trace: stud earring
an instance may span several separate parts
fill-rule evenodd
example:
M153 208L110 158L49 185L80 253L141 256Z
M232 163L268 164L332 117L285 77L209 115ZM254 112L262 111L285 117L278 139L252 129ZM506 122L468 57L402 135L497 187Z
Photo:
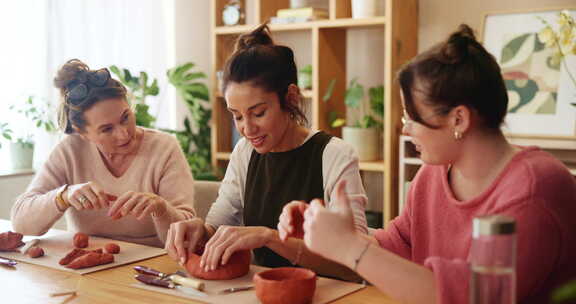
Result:
M458 132L459 131L454 131L454 136L455 140L460 140L462 137L462 133Z

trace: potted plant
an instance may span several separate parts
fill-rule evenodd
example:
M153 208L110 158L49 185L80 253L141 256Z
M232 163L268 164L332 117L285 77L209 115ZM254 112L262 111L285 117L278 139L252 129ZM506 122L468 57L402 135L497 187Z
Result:
M165 130L176 135L185 154L195 179L200 180L218 180L214 174L211 164L211 131L210 127L211 111L209 101L209 91L206 85L197 80L207 78L203 72L192 72L193 63L186 63L167 71L168 80L173 85L188 107L189 113L189 117L184 118L184 131Z
M9 129L6 123L1 126L3 138L11 140L10 151L11 149L11 160L13 169L31 169L33 165L34 141L32 130L22 130L13 134L13 130ZM29 96L25 103L21 105L14 105L10 106L10 110L14 111L24 117L24 119L30 122L37 128L43 129L47 132L52 132L55 130L55 126L49 116L49 105L47 102L44 108L43 104L38 104L33 96Z
M372 87L368 89L369 103L369 108L365 101L365 89L355 78L350 81L349 86L345 93L345 105L349 108L358 111L360 118L353 122L348 122L348 125L344 126L347 122L345 119L339 117L339 113L330 112L328 117L330 126L334 128L343 126L342 133L342 139L355 147L360 161L371 161L381 159L381 153L380 144L383 127L382 121L384 113L384 90L383 86ZM323 98L324 101L330 100L335 81L334 80L329 83L327 91ZM372 114L372 113L377 114L378 120Z
M120 82L130 89L131 99L131 103L134 105L136 121L137 125L148 128L153 128L156 118L149 113L149 107L146 103L146 96L158 96L159 90L157 79L154 79L151 84L148 84L149 77L147 73L142 71L140 72L138 77L132 75L128 69L121 69L114 65L109 68L118 78Z

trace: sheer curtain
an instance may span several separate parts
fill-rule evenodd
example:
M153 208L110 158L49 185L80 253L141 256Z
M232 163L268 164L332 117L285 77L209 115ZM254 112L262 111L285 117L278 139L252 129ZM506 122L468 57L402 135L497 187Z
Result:
M25 100L15 97L19 94L25 96L33 94L44 97L57 106L59 100L58 91L52 87L52 80L60 66L70 59L77 58L88 64L92 70L113 65L128 69L134 74L145 70L151 78L158 78L161 93L155 97L149 97L147 101L151 108L151 114L157 117L156 126L161 127L174 127L174 94L168 87L166 70L174 65L172 46L174 42L173 26L169 14L173 8L173 0L32 0L22 1L14 0L0 2L0 24L4 29L8 28L13 29L7 40L3 37L3 44L12 45L8 54L0 56L2 90L0 90L0 122L8 119L5 100ZM35 167L45 160L55 141L46 136L36 136ZM0 153L0 163L5 164L7 159L6 144ZM9 11L2 8L10 6Z
M46 96L45 76L47 72L46 67L46 9L46 2L42 0L30 0L26 1L0 1L0 37L2 41L0 48L0 123L10 123L10 128L15 132L14 136L23 136L30 129L23 120L18 118L13 112L9 111L9 106L14 104L23 103L27 97L33 95L38 97ZM10 168L9 142L0 137L1 146L0 153L0 170Z

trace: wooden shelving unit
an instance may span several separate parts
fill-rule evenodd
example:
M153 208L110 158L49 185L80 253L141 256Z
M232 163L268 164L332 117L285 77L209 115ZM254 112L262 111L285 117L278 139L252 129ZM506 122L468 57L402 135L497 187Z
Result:
M525 146L537 146L553 155L563 162L568 168L572 175L576 177L576 141L569 139L562 140L560 139L533 138L520 138L508 137L509 142L516 145ZM404 205L407 188L422 164L414 145L410 142L410 137L401 135L400 138L399 155L400 153L398 177L400 178L399 189L400 196L399 201L400 208Z
M382 67L384 72L385 106L383 152L384 160L360 163L360 170L380 173L384 175L383 184L370 184L366 186L383 188L383 205L384 223L388 222L398 214L398 162L398 138L401 128L400 119L402 111L399 89L395 81L395 74L398 68L417 53L418 13L417 8L418 0L386 0L385 15L367 19L351 19L351 0L328 0L329 19L303 23L270 25L272 32L290 32L305 33L311 53L312 75L312 90L302 92L309 104L309 118L312 128L326 131L336 136L341 136L341 128L333 129L328 126L327 115L328 111L346 112L344 101L345 86L341 85L347 83L346 63L348 51L361 57L363 49L347 50L347 31L351 29L364 28L381 28L384 35L383 55L384 63ZM289 0L254 0L255 4L248 8L254 17L254 24L231 26L223 26L221 12L228 0L213 0L211 4L212 23L211 30L213 57L211 79L213 87L217 88L216 72L222 70L225 62L233 50L234 42L239 35L250 31L262 22L276 15L277 10L289 7ZM227 111L225 101L221 94L215 89L211 98L213 114L212 125L212 164L218 168L225 168L232 149L232 131L233 123L230 115ZM322 102L322 97L332 79L338 84L334 89L331 103ZM242 6L246 8L246 1L242 1Z

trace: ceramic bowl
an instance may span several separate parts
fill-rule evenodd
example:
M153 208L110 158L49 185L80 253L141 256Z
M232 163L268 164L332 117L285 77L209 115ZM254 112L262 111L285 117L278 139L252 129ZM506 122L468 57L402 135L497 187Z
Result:
M254 275L253 279L258 299L264 304L302 304L311 303L316 289L316 274L309 269L292 267L281 267L260 272Z

